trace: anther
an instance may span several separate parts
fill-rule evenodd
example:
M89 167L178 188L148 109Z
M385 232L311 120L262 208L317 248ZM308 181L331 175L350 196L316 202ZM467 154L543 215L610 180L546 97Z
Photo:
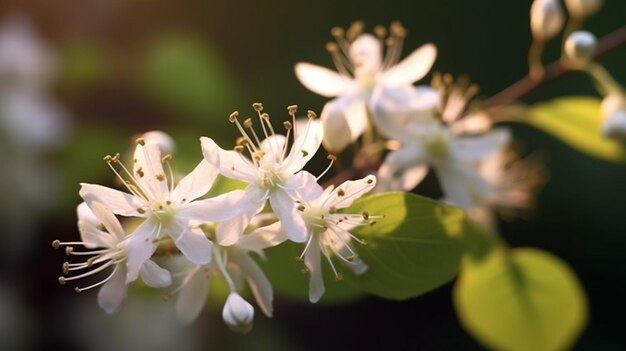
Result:
M137 212L140 214L145 214L146 212L146 210L142 208L137 208Z
M55 249L59 249L60 247L60 242L59 240L56 240L52 241L52 247Z
M291 122L287 121L285 121L284 120L283 125L286 130L290 130L293 127Z
M117 153L113 156L112 161L113 162L117 162L119 161L121 157L120 153Z
M262 103L253 103L252 105L254 110L258 112L262 111L263 109L263 107Z
M245 149L246 148L242 145L238 145L234 147L234 151L238 152L239 153L243 153Z
M248 118L244 120L243 126L246 128L251 128L253 124L252 119L250 118Z
M332 161L336 161L337 159L338 158L334 155L327 155L327 159Z
M328 211L329 211L330 214L333 214L337 212L337 208L333 206L331 206Z
M301 262L303 261L303 258L299 256L297 256L296 255L295 260Z
M366 211L365 210L362 214L362 216L364 220L368 220L369 218L369 213Z
M305 210L305 206L303 205L299 205L297 208L298 211L303 212Z
M348 29L346 35L348 41L352 41L361 34L365 26L364 22L362 21L356 21L352 23L352 24Z
M288 111L290 115L295 115L297 111L298 107L298 105L289 105L287 108Z
M69 246L67 247L66 247L65 251L66 255L70 256L73 252L73 247Z
M339 48L337 44L333 42L328 42L325 47L328 52L332 54L335 53L339 52Z
M136 144L144 146L145 144L145 139L143 138L137 138L136 140Z
M344 190L342 189L338 189L337 194L339 197L343 197L345 194Z
M81 291L81 289L77 287L75 287L74 290L76 293L80 293Z
M141 167L136 171L136 172L139 177L142 178L143 178L145 174L144 173Z
M338 39L343 37L345 35L345 31L343 28L339 27L333 27L331 30L331 35L336 38Z
M305 157L306 157L310 154L305 150L301 150L301 152L304 158Z
M69 262L64 262L62 266L64 276L65 274L66 276L69 272Z
M374 221L372 221L369 223L370 227L372 227L378 222Z
M172 155L170 154L166 154L166 155L162 157L162 163L165 163L172 160Z
M65 277L60 276L59 278L58 276L58 283L61 285L65 285L66 283Z
M267 113L262 113L261 116L261 118L267 121L271 120L270 119L270 115Z
M108 155L107 155L103 158L105 162L110 163L112 162L112 156Z
M376 36L381 39L385 38L387 34L386 28L385 27L381 25L376 25L378 26L375 26L374 30L373 30Z
M312 110L308 110L307 112L307 116L309 119L313 119L317 118L317 114L313 111Z
M372 184L373 183L373 179L369 178L369 180L368 178L366 182L368 183L366 184Z
M231 113L229 117L229 122L234 123L235 123L239 115L239 112L237 111L235 111Z
M163 174L158 174L157 176L156 174L156 179L160 181L165 181L166 179L165 175Z
M162 294L160 297L161 301L165 302L169 301L170 297L170 295L166 294Z
M399 22L397 21L393 21L390 27L391 32L395 35L399 37L405 37L406 35L406 30L403 25Z
M336 281L338 282L343 280L343 275L341 273L337 273L335 277Z

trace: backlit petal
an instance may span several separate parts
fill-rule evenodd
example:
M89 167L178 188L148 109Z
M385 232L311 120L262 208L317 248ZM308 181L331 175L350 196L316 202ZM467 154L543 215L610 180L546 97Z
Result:
M186 201L191 201L207 193L213 185L219 173L218 169L203 159L195 168L195 169L181 180L177 185L170 196L171 200L176 203L180 203Z
M346 94L355 89L355 84L351 77L348 77L326 68L308 63L299 63L295 65L295 74L299 81L308 89L320 95L327 97L333 97Z
M81 188L78 194L88 203L94 201L101 202L114 213L119 215L126 216L142 217L146 215L138 213L138 208L144 207L144 202L138 198L130 194L106 187L98 185L92 184L81 183Z
M380 79L380 82L388 86L397 87L407 86L412 84L426 75L431 68L435 60L437 54L436 47L432 44L425 44L413 52L403 60L396 65L390 68L384 72Z
M115 270L112 276L100 289L98 293L98 304L107 314L112 314L127 296L127 284L125 280L126 276L126 269L121 265L116 265Z
M201 137L201 142L202 150L205 160L210 164L216 167L220 170L220 173L227 177L248 182L255 182L258 175L258 170L256 166L242 154L231 150L229 151L220 148L212 139L205 137Z
M155 262L151 260L147 260L142 266L140 270L140 275L144 282L149 286L157 288L164 287L171 285L172 281L170 272L158 266Z

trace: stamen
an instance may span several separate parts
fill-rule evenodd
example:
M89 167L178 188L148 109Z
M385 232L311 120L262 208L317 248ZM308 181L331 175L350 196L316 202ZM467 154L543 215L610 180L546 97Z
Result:
M263 109L263 107L262 103L253 103L252 105L254 110L258 112L261 112Z
M310 245L313 240L313 237L316 235L310 235L306 245L303 251L299 257L300 260L303 260L303 258Z
M363 32L365 25L363 21L354 21L348 29L346 33L346 39L350 42L354 41L359 35Z
M330 162L326 169L315 179L318 181L331 169L333 164L336 160L337 159L336 156L332 155L328 155L327 158Z

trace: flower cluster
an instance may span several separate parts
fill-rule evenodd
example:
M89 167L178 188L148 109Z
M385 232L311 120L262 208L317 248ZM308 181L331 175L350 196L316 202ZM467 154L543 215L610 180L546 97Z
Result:
M164 153L171 148L171 140L164 133L150 132L137 140L131 166L125 165L120 154L103 158L127 191L122 191L99 185L83 183L79 192L84 202L78 206L78 225L82 241L72 242L53 241L54 248L65 247L66 255L88 259L78 262L65 262L59 283L63 285L76 280L99 276L101 272L110 272L91 284L74 288L78 293L102 285L98 297L99 305L109 313L113 313L127 295L128 285L141 277L145 284L154 287L170 287L176 274L183 277L171 294L177 294L176 310L182 323L190 323L196 318L205 304L211 279L216 276L222 277L231 291L223 310L223 319L233 330L245 333L251 329L255 309L239 295L243 280L247 282L262 311L268 316L272 315L273 290L270 282L252 256L288 240L305 244L302 255L311 277L310 300L317 303L324 291L320 262L321 254L327 258L335 274L340 276L331 258L335 256L357 274L365 272L368 266L360 260L351 242L361 242L348 231L358 225L371 223L374 217L367 214L338 214L338 210L345 208L376 186L376 177L370 176L325 189L318 184L319 178L304 170L304 166L318 151L323 139L323 130L314 112L308 110L306 122L296 121L297 106L289 106L290 120L284 122L285 135L276 133L268 115L259 102L254 107L261 125L262 135L255 130L252 119L239 120L237 111L229 117L241 134L233 150L222 149L211 138L201 137L201 146L204 159L187 175L177 181L171 165L172 155ZM206 196L219 175L247 183L247 187L210 197ZM162 249L176 256L184 268L175 274L159 265L155 253ZM140 220L140 224L130 231L121 224L119 217L132 217ZM272 211L264 211L268 202Z

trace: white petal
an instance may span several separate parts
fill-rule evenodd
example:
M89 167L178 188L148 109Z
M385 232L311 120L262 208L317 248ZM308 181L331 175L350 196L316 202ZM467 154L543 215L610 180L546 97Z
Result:
M329 151L336 152L340 152L349 144L355 141L363 132L367 128L368 124L367 108L365 102L361 97L355 96L346 96L331 101L326 104L323 109L320 118L323 124L324 136L323 141L325 146Z
M172 281L170 272L158 266L155 262L151 260L147 260L141 267L140 272L141 277L146 284L151 287L159 288L164 287L171 285Z
M127 270L128 268L126 282L129 283L137 279L141 266L152 256L158 245L153 241L157 236L157 224L149 220L141 224L122 244L127 256Z
M115 266L115 270L112 276L100 289L98 293L98 303L101 308L110 314L114 312L121 303L127 296L126 270L121 263Z
M252 184L245 189L244 200L235 206L239 208L240 213L230 219L220 222L216 230L216 238L219 245L226 246L230 246L237 242L252 218L253 216L261 211L265 205L267 195L267 191Z
M92 212L104 226L110 234L114 236L118 242L123 240L125 236L125 233L119 221L111 211L106 206L101 203L96 201L91 202L87 203Z
M318 198L323 192L323 188L319 185L315 176L308 172L303 170L293 175L283 186L287 189L294 189L297 194L297 197L301 200L309 201Z
M224 320L231 330L245 334L249 332L252 328L252 324L254 316L254 308L237 293L231 292L226 301L222 314Z
M150 143L157 144L162 154L170 154L174 152L175 147L175 143L171 136L162 131L156 130L143 133L141 136L145 141L146 143Z
M187 259L193 263L200 265L208 264L211 260L212 256L212 244L204 234L205 233L192 231L185 223L174 222L169 229L169 234L174 240L176 246Z
M143 217L146 216L141 214L136 210L139 208L144 207L144 203L138 198L130 194L106 187L98 185L92 184L81 183L81 188L78 194L88 203L94 201L101 202L113 212L119 215L126 216Z
M287 240L287 237L282 229L281 222L275 222L273 224L259 228L248 234L242 235L237 243L237 246L246 250L258 253L267 248L276 246Z
M163 169L159 145L154 143L145 143L145 145L137 144L134 155L133 174L135 179L140 185L142 190L147 193L148 197L155 199L164 199L165 195L169 193L167 178Z
M361 179L353 181L346 181L334 189L330 194L328 198L324 201L328 207L334 207L338 209L345 208L351 205L356 200L376 186L376 176L370 175Z
M307 63L299 63L295 65L295 74L299 81L308 89L320 95L327 97L333 97L345 94L355 89L355 84L351 77L341 75L336 72L323 67Z
M458 162L446 162L448 163L437 164L435 168L446 200L463 209L469 209L479 204L489 197L491 189L484 179L481 178L477 171L469 165Z
M430 88L419 87L415 88L395 88L377 87L374 91L371 98L369 107L372 112L373 120L379 132L389 138L395 139L405 142L412 142L426 132L425 128L435 120L435 111L439 103L439 93Z
M307 237L307 227L301 214L297 211L295 202L287 192L282 190L275 190L270 195L270 203L274 212L278 217L287 237L294 242L304 242Z
M209 191L218 175L219 175L219 170L214 166L210 164L205 160L203 159L194 170L182 179L177 185L170 196L171 200L176 203L195 200L197 198L204 195Z
M286 167L286 172L295 173L303 168L306 163L316 154L322 142L324 135L321 123L316 120L310 120L304 131L299 131L299 134L294 141L293 145L284 163Z
M287 141L284 135L277 134L275 135L271 135L261 141L260 148L264 151L263 160L270 163L274 163L281 162L283 157L283 149Z
M314 303L318 302L323 295L325 291L324 281L323 280L321 266L321 254L317 238L313 238L314 242L311 243L307 249L304 256L304 262L310 274L309 289L309 298L310 302Z
M454 139L451 146L455 156L459 159L466 162L479 161L492 154L501 150L508 145L511 139L511 135L510 130L503 128L497 128L486 134L478 136L459 137Z
M272 286L268 279L258 265L248 254L242 252L232 256L232 258L243 272L254 296L260 308L266 316L271 317L273 313L273 308L272 304L273 300L273 291Z
M191 324L197 317L202 310L207 299L210 283L210 277L206 271L201 267L192 271L192 275L185 277L184 284L179 292L175 307L177 316L180 322L185 325Z
M208 222L212 222L228 220L240 214L242 207L250 201L244 190L236 190L211 198L193 201L179 207L176 214L176 218Z
M101 222L93 213L86 203L82 202L77 208L78 226L82 242L85 243L85 247L89 248L106 247L114 247L118 242L116 238L110 234L100 229Z
M350 59L358 72L354 73L358 78L359 74L359 69L371 73L379 71L382 61L382 49L380 40L371 34L362 34L354 40L354 42L350 45L349 52Z
M400 149L389 153L380 167L378 171L378 176L379 184L384 191L400 190L409 191L416 187L426 175L428 168L426 164L426 156L421 143L412 143Z
M425 44L413 52L398 64L385 71L380 79L383 84L394 87L398 87L410 85L422 78L428 73L434 62L437 54L436 47L432 44Z
M256 181L257 176L259 172L258 168L248 159L240 153L233 151L227 151L219 147L212 139L205 137L201 137L201 142L202 150L205 160L210 164L216 167L220 170L220 173L227 177L240 180L251 183Z

